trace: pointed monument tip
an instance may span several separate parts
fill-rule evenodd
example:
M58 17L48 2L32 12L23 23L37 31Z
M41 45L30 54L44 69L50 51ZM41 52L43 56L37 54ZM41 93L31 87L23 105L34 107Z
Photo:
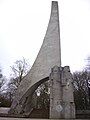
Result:
M58 3L58 1L52 1L52 3Z
M52 8L53 10L57 10L58 8L58 1L52 1Z
M52 4L58 4L58 1L52 1Z

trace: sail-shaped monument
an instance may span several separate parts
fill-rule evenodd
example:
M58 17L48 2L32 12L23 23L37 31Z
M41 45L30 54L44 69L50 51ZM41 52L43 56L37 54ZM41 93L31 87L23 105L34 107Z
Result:
M50 102L50 118L74 118L75 116L74 106L73 95L71 84L71 74L68 67L62 68L61 65L61 55L60 38L60 34L59 21L59 17L58 2L56 1L52 1L51 12L51 14L48 26L45 37L44 38L43 43L38 54L36 59L33 65L28 73L23 79L20 84L15 94L15 97L12 103L11 108L9 112L10 114L14 114L18 115L20 114L29 115L32 110L32 96L34 92L38 87L39 85L48 80L52 81L51 83ZM70 93L69 98L71 99L65 100L68 93ZM70 109L68 113L69 115L63 112L66 110L67 112L70 107ZM71 85L69 87L67 85L67 83ZM65 90L67 87L69 88L66 91ZM66 103L68 107L64 107L66 106ZM63 92L69 91L66 93ZM72 114L71 111L72 110L73 110ZM68 78L67 82L66 80ZM70 104L71 105L71 109L70 106ZM67 76L67 78L65 77ZM64 104L65 102L65 106ZM73 108L72 106L73 104Z

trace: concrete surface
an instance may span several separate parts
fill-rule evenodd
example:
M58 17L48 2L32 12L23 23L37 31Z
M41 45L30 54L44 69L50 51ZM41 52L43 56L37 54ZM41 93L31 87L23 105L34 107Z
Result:
M69 119L75 118L75 107L73 93L72 74L71 75L69 66L61 67L56 66L52 68L52 71L50 75L51 75L50 80L50 84L51 82L50 87L50 117L48 118L53 118L57 119L62 118L67 119L71 118Z
M46 34L44 38L44 40L40 50L36 59L28 74L25 76L21 82L20 86L19 86L15 96L15 98L13 102L11 107L11 111L15 113L20 114L22 111L23 109L26 113L27 111L27 108L24 108L23 105L26 107L26 104L28 108L30 108L30 104L28 105L27 103L25 104L26 101L28 101L28 96L31 96L33 92L39 84L37 83L39 82L45 78L48 77L51 71L51 67L52 69L55 65L60 66L61 66L61 58L60 41L60 36L59 19L58 2L54 1L52 2L51 15L49 23ZM29 98L29 103L30 103L30 99L32 98ZM31 110L28 110L28 112L29 111Z
M11 108L1 107L0 108L0 113L7 114L8 114L8 112L10 109Z

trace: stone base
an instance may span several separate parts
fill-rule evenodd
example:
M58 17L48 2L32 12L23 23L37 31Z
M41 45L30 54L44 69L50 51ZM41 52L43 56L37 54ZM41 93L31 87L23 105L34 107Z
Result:
M50 86L50 118L53 119L70 119L68 118L72 119L75 118L75 107L73 93L72 77L72 76L70 72L69 66L62 67L54 66L51 71L50 78L50 83L51 81Z

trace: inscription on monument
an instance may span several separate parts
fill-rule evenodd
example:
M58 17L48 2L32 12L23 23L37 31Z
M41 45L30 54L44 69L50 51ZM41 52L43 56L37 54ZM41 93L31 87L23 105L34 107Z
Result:
M63 106L62 108L61 104L60 104L56 106L56 110L59 112L61 112L63 110Z

